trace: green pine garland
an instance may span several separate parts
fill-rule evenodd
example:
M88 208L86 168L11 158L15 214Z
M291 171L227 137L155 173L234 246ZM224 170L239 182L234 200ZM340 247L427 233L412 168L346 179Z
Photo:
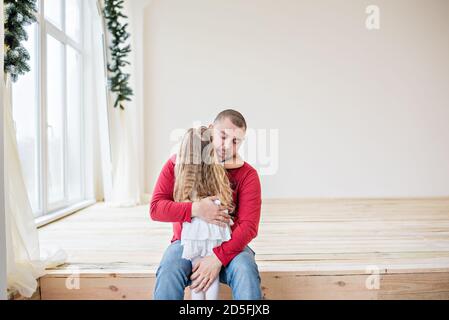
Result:
M5 23L4 21L5 34L4 43L5 47L4 70L5 73L10 74L12 80L17 81L18 77L30 71L30 67L28 63L30 55L22 43L28 40L28 36L25 27L36 21L35 13L37 12L36 0L4 0L4 11Z
M111 46L109 46L111 57L111 61L108 65L109 77L109 89L116 94L116 99L114 107L120 106L121 109L124 109L122 102L125 101L131 101L130 97L133 95L133 90L130 88L129 83L130 74L124 73L121 69L130 64L126 59L127 55L131 52L130 44L123 46L130 35L126 30L128 26L128 23L123 24L119 21L128 18L122 12L124 0L105 0L105 6L103 11L107 24L108 29L112 36Z

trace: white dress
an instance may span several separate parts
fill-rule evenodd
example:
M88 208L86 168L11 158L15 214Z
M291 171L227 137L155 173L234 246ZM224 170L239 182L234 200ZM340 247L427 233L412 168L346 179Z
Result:
M232 220L224 227L209 223L199 218L195 217L189 222L184 222L182 227L181 238L181 244L183 248L182 258L191 260L196 257L202 257L212 255L213 251L212 249L231 239L231 229L230 226L234 225ZM217 199L215 204L219 205L220 203Z

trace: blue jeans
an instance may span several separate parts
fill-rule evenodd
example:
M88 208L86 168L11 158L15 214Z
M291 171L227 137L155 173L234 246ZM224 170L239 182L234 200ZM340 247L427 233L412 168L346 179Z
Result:
M156 273L156 283L153 296L155 300L184 300L184 289L191 284L192 264L190 260L182 258L182 248L180 240L173 241L165 252ZM222 266L219 276L220 282L227 285L231 288L233 299L238 300L258 300L262 299L261 284L261 280L255 258L255 252L247 245L244 250L233 259L226 267Z

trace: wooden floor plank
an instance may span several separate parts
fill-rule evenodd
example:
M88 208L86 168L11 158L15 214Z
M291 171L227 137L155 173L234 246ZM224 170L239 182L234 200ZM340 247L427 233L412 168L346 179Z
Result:
M267 298L339 298L362 297L367 299L432 297L441 298L447 297L449 290L449 198L325 199L272 199L263 201L261 221L258 237L249 244L256 252L256 259L263 278L264 293ZM69 254L67 264L49 272L41 282L41 294L43 298L53 298L57 295L76 297L76 293L66 292L61 283L75 268L79 271L82 279L89 279L86 293L78 292L81 296L125 298L139 297L148 298L154 281L154 273L172 235L172 228L170 224L151 221L147 206L131 208L111 208L101 203L38 230L42 248L59 244ZM109 292L106 285L108 281L97 283L91 281L98 278L128 280L134 277L146 279L144 287L136 288L132 279L126 289ZM364 287L361 281L369 276L368 270L374 266L379 270L383 288L374 293ZM333 288L333 293L324 293L326 287ZM118 283L111 280L110 286L117 288Z

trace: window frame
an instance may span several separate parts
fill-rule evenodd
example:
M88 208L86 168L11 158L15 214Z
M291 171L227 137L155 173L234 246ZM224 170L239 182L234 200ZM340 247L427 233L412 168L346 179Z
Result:
M38 131L36 140L37 150L37 171L39 195L38 194L39 209L34 213L36 225L40 227L86 207L96 203L95 199L88 198L86 182L87 182L86 157L86 138L84 86L84 61L85 57L84 46L84 28L85 0L80 0L80 25L81 23L79 42L69 36L66 32L66 0L62 1L61 11L62 21L62 29L58 28L50 21L45 18L45 0L39 0L38 5L38 10L35 14L36 18L36 46L35 50L37 66L36 75L37 106L36 119ZM47 70L47 36L51 36L63 45L63 66L62 70L63 88L63 148L63 183L64 199L51 204L49 196L49 179L48 130L47 117L48 113ZM67 47L71 47L79 55L81 68L80 73L80 142L81 148L80 152L81 188L80 198L69 200L69 182L68 175L69 161L68 157L69 139L67 114L68 110Z

